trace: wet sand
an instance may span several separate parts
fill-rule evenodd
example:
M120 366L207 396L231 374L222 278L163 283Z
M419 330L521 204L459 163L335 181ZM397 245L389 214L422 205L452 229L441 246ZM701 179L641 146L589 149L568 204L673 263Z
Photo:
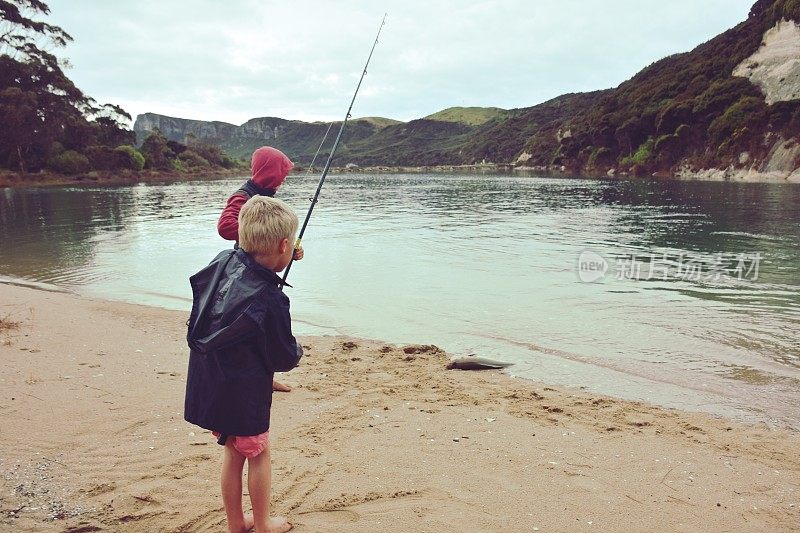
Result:
M396 345L339 337L303 337L306 354L299 368L278 378L296 389L274 397L271 432L274 512L287 515L299 531L728 531L791 531L800 523L800 434L734 423L702 414L687 413L512 378L498 371L470 372L443 369L449 356L433 347ZM39 531L223 531L225 524L218 488L220 449L209 434L182 421L186 365L184 313L0 284L0 415L0 530Z

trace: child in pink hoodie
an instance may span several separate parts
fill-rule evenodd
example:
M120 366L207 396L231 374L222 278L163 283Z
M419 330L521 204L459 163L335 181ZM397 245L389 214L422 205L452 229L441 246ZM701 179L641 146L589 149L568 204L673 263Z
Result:
M251 160L251 178L240 188L229 197L226 205L218 221L217 227L220 236L227 240L238 241L238 216L242 206L252 196L260 195L273 197L278 189L294 166L291 160L281 151L272 147L264 146L254 151Z
M247 180L243 185L228 198L226 205L219 218L217 225L219 235L226 240L238 241L239 213L243 205L252 197L258 195L273 197L295 164L281 151L269 146L263 146L254 151L251 158L251 179ZM291 392L291 387L273 380L273 391ZM294 260L302 260L304 253L301 246L294 253Z

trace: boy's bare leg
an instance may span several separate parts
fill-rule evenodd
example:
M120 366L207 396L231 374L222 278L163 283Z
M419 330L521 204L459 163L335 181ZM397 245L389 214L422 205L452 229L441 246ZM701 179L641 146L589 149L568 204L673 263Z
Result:
M273 391L288 392L292 390L290 386L281 383L275 380L273 380Z
M271 492L271 468L269 446L256 457L248 459L248 485L253 513L255 533L284 533L292 529L292 525L283 517L269 517L269 504Z
M235 450L230 439L225 445L222 464L221 487L222 499L227 518L229 533L246 533L252 526L252 520L246 521L242 508L242 475L245 457Z

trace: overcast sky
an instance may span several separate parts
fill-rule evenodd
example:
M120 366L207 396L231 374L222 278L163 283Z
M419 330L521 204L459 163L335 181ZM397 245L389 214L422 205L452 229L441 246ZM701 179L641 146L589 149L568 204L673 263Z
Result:
M117 103L133 115L149 112L194 119L227 121L236 124L261 116L324 121L343 118L384 11L389 15L353 112L353 116L382 116L409 121L451 106L527 107L567 92L586 91L616 86L652 62L667 55L688 50L745 19L753 0L526 0L462 1L446 0L292 1L252 0L48 0L52 11L49 22L62 26L76 40L60 53L74 64L68 73L78 87L101 103Z

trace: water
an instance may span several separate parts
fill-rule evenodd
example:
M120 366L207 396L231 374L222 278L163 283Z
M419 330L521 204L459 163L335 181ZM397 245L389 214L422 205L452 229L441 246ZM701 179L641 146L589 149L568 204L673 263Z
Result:
M800 185L701 182L592 180L488 175L347 175L330 176L303 243L307 257L294 266L289 280L296 334L345 334L397 342L434 343L454 353L473 353L515 362L512 374L668 406L702 411L784 427L800 427ZM225 200L243 179L110 188L0 189L0 275L70 288L87 295L188 310L191 301L187 278L229 244L216 235L215 222ZM303 214L316 184L316 177L292 176L279 195ZM606 264L605 276L589 284L590 266Z

